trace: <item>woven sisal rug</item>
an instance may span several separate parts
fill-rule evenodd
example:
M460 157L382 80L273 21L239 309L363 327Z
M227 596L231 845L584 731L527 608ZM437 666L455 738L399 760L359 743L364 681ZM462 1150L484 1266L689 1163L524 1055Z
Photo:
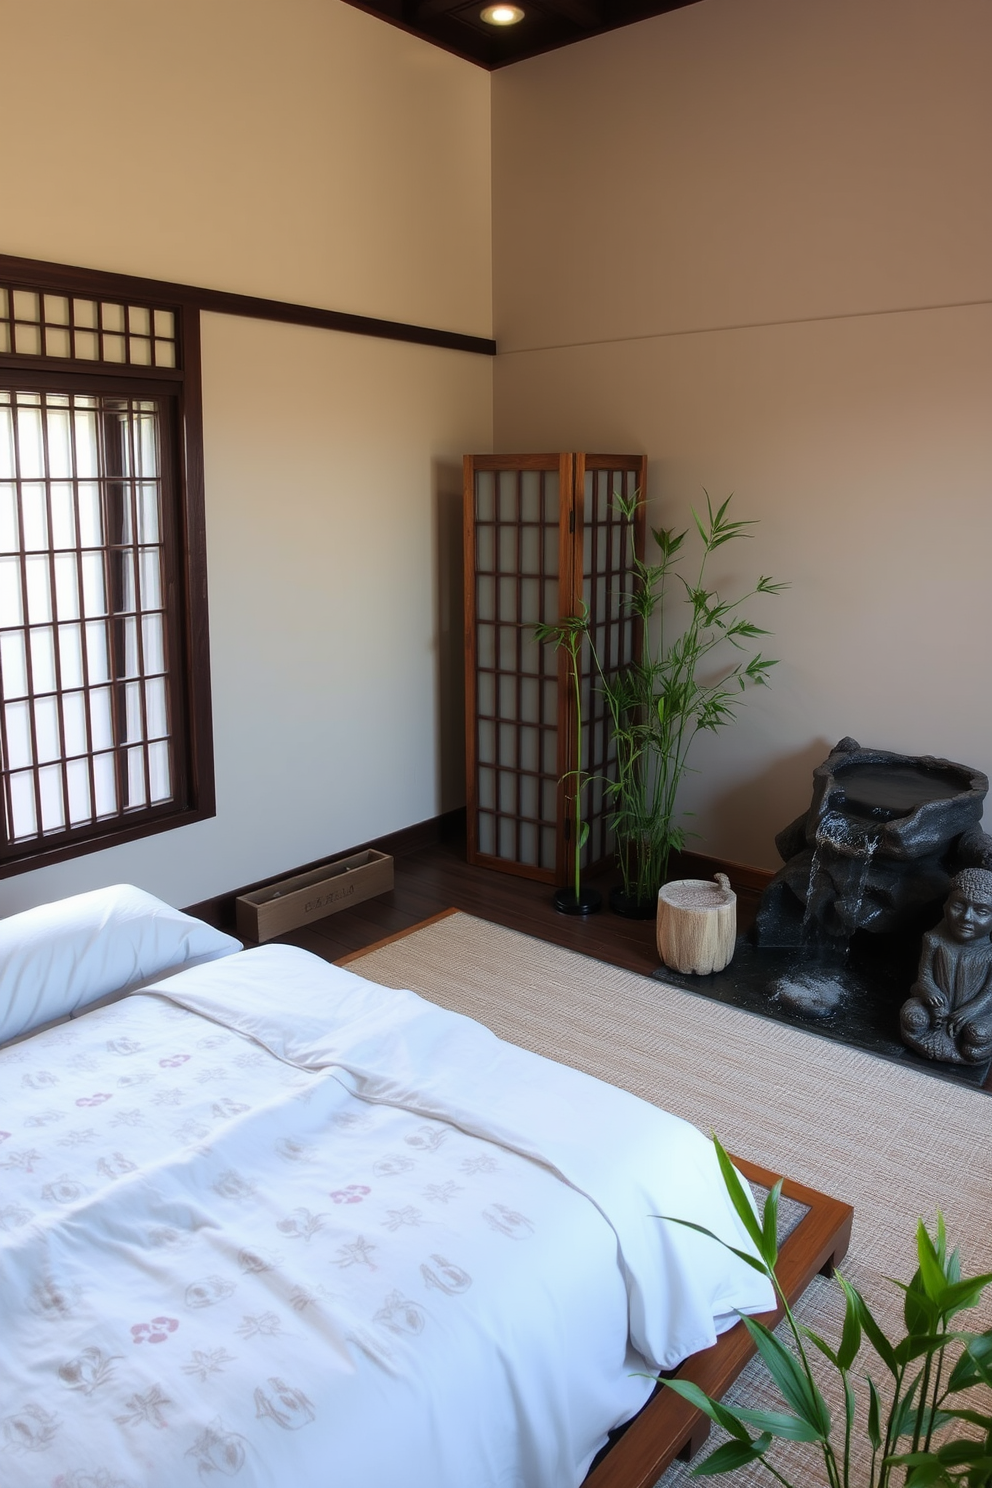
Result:
M732 1151L855 1205L854 1235L844 1274L863 1292L890 1336L898 1335L902 1298L886 1277L908 1280L915 1266L914 1231L920 1216L932 1225L938 1208L944 1213L951 1242L960 1248L966 1273L992 1271L992 1100L989 1095L946 1083L722 1004L712 1002L457 912L350 962L351 970L389 986L411 988L429 1000L482 1021L501 1037L615 1083L713 1132ZM837 1340L843 1315L834 1283L818 1277L803 1298L800 1318L828 1339ZM820 1482L809 1447L788 1445L776 1460L797 1486ZM751 1405L773 1405L776 1397L752 1362L727 1397ZM771 1481L762 1469L740 1471L722 1480L739 1485ZM661 1479L665 1488L687 1482L688 1468L677 1463ZM991 1305L981 1315L964 1315L960 1326L979 1328L992 1325ZM866 1458L851 1487L868 1481Z

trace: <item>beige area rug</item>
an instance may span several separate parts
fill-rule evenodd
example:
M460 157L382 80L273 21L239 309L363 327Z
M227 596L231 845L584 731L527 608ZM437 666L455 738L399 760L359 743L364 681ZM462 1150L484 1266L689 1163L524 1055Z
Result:
M939 1207L945 1215L950 1241L960 1247L965 1273L992 1271L992 1097L899 1067L862 1052L572 953L459 912L359 958L349 969L391 987L408 987L436 1003L478 1019L503 1038L627 1089L719 1136L729 1150L855 1205L854 1234L844 1274L864 1293L889 1335L899 1335L901 1296L885 1277L909 1278L915 1266L914 1235L918 1217L932 1224ZM829 1340L838 1340L842 1315L834 1283L817 1277L803 1299L800 1318ZM789 1444L776 1460L798 1488L822 1481L809 1447ZM752 1362L726 1398L755 1406L775 1404L775 1397ZM717 1480L740 1485L772 1481L762 1469L747 1469ZM660 1479L665 1488L688 1481L688 1468L677 1463ZM992 1305L960 1322L975 1329L992 1325ZM867 1457L851 1488L868 1482ZM873 1359L876 1382L884 1378L884 1369Z

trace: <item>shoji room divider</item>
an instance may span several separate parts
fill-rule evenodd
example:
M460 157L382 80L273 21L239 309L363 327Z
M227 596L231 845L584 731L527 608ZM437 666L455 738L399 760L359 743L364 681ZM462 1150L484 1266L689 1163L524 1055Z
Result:
M466 721L468 861L549 883L567 884L572 861L573 806L568 775L577 768L578 746L566 655L535 640L534 625L588 611L592 636L608 676L632 658L638 630L621 599L630 587L631 559L645 550L643 506L630 523L617 511L614 496L645 492L646 460L641 455L557 454L465 456ZM583 868L594 869L610 855L609 807L603 785L613 757L609 720L589 645L583 644L581 660L583 770L592 778L584 793L582 815L591 827L583 852Z

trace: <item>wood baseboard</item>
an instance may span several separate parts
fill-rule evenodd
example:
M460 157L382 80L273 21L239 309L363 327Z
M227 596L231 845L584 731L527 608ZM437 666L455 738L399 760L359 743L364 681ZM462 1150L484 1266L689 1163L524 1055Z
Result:
M308 873L342 857L371 849L395 858L459 838L464 835L465 811L462 807L373 840L364 842L303 865L288 868L265 879L244 885L187 907L183 911L219 929L233 931L236 920L236 900L243 895L260 891L288 877Z

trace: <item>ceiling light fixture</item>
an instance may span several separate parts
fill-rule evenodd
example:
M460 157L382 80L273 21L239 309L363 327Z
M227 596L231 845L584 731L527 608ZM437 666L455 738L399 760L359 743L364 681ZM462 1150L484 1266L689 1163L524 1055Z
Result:
M498 3L487 6L481 13L481 19L488 24L496 26L509 26L520 22L524 17L525 11L516 5L507 3Z

